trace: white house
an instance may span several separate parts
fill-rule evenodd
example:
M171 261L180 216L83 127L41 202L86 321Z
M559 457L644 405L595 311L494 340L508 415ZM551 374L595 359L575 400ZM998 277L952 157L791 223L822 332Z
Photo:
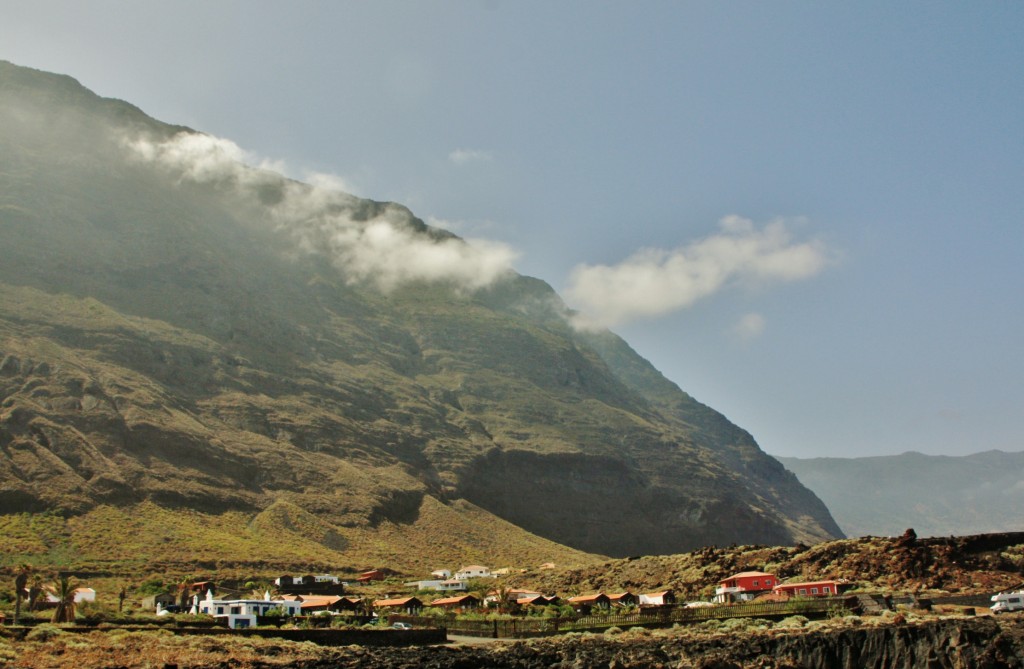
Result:
M452 577L451 571L447 569L439 569L431 572L431 576L437 579L442 580L446 580Z
M488 567L477 565L470 565L460 568L455 574L455 579L462 581L479 578L495 578Z
M268 596L260 600L253 599L247 600L214 600L211 591L207 591L207 597L201 600L197 598L193 608L194 612L211 615L217 618L226 618L230 629L253 627L256 625L256 617L265 614L272 609L281 609L289 616L300 615L302 601L270 600Z
M434 579L432 580L425 580L406 582L404 586L417 590L452 591L464 591L468 588L466 582L453 579L440 580Z
M279 577L274 580L274 584L278 586L286 585L310 585L316 583L330 583L336 585L343 583L338 576L327 574L319 574L321 575L301 576L294 577L288 576Z
M439 591L463 591L467 590L467 585L466 581L453 578L449 578L440 582L438 586L435 589Z
M641 607L646 606L661 606L674 605L677 601L673 591L668 590L658 592L641 594L638 597L638 602Z
M74 590L74 603L79 604L83 602L94 602L96 598L96 593L94 589L85 587L79 587ZM61 600L53 592L46 592L46 599L48 603L57 603Z

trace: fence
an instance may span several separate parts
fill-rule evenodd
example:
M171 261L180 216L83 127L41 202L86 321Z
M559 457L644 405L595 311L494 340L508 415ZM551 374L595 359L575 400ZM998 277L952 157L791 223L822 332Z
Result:
M732 618L781 618L793 615L803 615L809 617L823 617L836 610L857 610L857 599L849 597L830 597L832 598L794 599L782 602L766 602L692 608L664 608L628 614L591 615L572 618L521 618L486 620L469 620L450 617L442 619L428 617L390 616L389 621L403 621L417 626L431 626L443 624L451 634L496 638L521 638L587 631L599 631L612 627L655 627L676 624L691 624L712 620Z

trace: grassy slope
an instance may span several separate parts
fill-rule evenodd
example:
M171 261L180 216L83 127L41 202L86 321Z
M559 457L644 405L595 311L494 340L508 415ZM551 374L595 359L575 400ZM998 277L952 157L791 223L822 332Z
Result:
M385 522L375 528L339 527L286 502L278 502L257 514L235 511L212 515L184 509L169 510L148 502L129 507L100 506L78 516L66 518L52 514L0 515L0 564L9 569L25 562L43 571L62 569L136 581L150 574L163 577L169 574L203 574L220 578L272 577L297 571L322 570L350 574L370 568L386 567L411 577L426 577L431 570L443 567L454 569L469 562L529 569L548 561L565 566L580 566L600 561L600 557L582 553L529 534L463 501L448 506L426 497L415 522L404 524Z
M0 417L0 507L82 514L105 506L134 508L145 501L216 517L230 510L250 517L287 503L340 530L326 542L358 546L367 559L387 553L344 533L416 526L430 502L464 499L550 539L605 553L673 551L707 542L815 540L837 533L824 507L724 418L692 401L608 333L602 347L572 333L551 303L558 298L541 282L522 277L488 292L467 296L434 285L384 294L344 282L328 258L298 253L263 205L280 195L284 180L268 177L258 202L244 201L228 182L200 185L127 160L118 140L127 127L165 137L180 129L155 122L124 102L99 99L72 80L0 64ZM385 205L361 200L353 205L363 221ZM564 512L558 524L546 524L551 508ZM506 465L515 465L518 477L506 476Z

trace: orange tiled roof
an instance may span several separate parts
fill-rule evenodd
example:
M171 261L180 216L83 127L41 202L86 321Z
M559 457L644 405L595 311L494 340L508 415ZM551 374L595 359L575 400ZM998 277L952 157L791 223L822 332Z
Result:
M374 606L384 607L395 606L403 606L408 604L414 600L417 601L415 597L405 597L405 598L377 600L373 602Z
M477 597L470 595L463 595L461 596L445 598L434 600L431 604L431 606L443 606L464 603L466 600L479 601Z
M325 596L305 595L300 597L301 605L302 608L310 608L324 606L330 606L335 604L341 600L341 597L337 596Z

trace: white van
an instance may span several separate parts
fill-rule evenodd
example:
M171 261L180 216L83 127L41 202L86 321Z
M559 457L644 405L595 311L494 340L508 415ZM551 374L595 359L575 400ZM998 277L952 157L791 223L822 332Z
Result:
M994 602L990 609L995 614L1020 610L1024 609L1024 590L1018 590L1014 591L1004 591L992 596L991 599Z

